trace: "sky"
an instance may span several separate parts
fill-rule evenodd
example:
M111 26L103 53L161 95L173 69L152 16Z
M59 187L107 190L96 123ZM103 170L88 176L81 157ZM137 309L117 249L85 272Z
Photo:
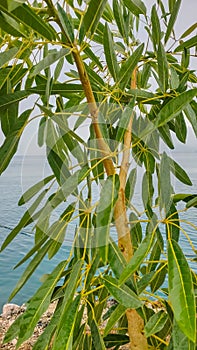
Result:
M17 154L20 155L26 154L33 155L40 155L44 154L44 149L37 146L37 135L38 119L36 119L27 126L24 132L20 141L19 148ZM197 0L182 0L181 8L176 24L175 28L176 30L177 36L180 36L189 26L197 21ZM185 151L189 151L195 149L197 150L197 146L196 139L191 128L189 128L188 133L187 144L186 146L176 142L180 152L184 148ZM157 2L153 0L146 0L144 2L147 8L151 8L153 3ZM192 68L197 70L197 58L192 58ZM28 106L29 102L28 100L22 102L25 109ZM2 140L2 136L0 133L0 143ZM165 3L167 0L162 1Z

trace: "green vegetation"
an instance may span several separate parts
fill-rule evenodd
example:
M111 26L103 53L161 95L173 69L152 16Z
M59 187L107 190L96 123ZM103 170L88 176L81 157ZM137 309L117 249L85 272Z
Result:
M195 23L177 39L174 27L182 0L169 0L167 7L159 0L147 11L146 2L139 0L75 0L53 1L0 0L0 106L1 128L5 137L0 149L0 174L6 169L17 150L21 135L28 124L35 118L39 119L38 144L46 146L46 158L51 168L52 174L29 189L19 200L19 205L27 205L28 209L18 224L3 242L1 250L5 249L23 228L34 223L35 244L19 264L31 260L12 293L9 300L20 290L46 255L51 260L60 249L71 228L69 224L73 222L73 240L69 257L65 257L43 281L42 285L28 302L26 312L13 323L5 338L5 343L18 336L17 347L30 337L37 323L52 301L58 301L54 316L34 346L32 350L101 350L112 347L116 349L130 341L132 350L161 349L196 349L196 274L190 267L179 238L185 234L191 245L195 256L196 252L189 237L190 222L185 231L181 226L179 215L179 201L183 202L185 211L197 206L197 195L174 193L173 184L174 179L188 185L193 185L186 172L169 155L167 151L174 148L174 138L185 144L189 123L197 136L196 98L197 92L197 78L190 66L190 58L194 55L197 42ZM103 317L103 311L111 297L117 301ZM158 300L161 306L160 311L155 313L148 305ZM135 199L136 188L142 188L141 198L143 209ZM30 108L21 113L20 106L28 96ZM102 328L102 317L108 320L106 326ZM62 211L55 220L53 214L58 212L59 207ZM165 153L161 147L161 142L165 143ZM142 37L146 38L146 42L142 43Z

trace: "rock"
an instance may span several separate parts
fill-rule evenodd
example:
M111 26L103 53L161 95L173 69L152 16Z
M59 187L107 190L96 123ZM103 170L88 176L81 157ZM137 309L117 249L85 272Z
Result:
M2 317L3 319L7 319L11 317L12 315L16 315L20 313L21 311L21 307L16 304L9 303L11 304L5 304L3 307L2 313Z

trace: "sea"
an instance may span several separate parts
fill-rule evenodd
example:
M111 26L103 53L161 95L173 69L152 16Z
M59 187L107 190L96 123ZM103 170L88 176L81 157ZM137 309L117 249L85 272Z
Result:
M0 246L12 229L16 226L26 209L26 205L22 206L17 205L19 199L24 191L31 186L51 173L49 166L46 162L45 157L41 156L15 156L9 166L0 178ZM6 249L0 252L0 314L3 305L8 302L8 298L27 265L27 262L14 270L15 265L22 259L29 250L33 244L34 238L31 227L27 226L16 237L9 245ZM50 260L46 257L43 261L37 268L34 273L26 284L20 291L11 301L12 302L20 305L24 303L31 297L41 284L41 280L43 275L52 271L55 266L69 255L70 245L65 241L59 252ZM172 156L186 171L191 179L193 186L187 186L181 183L173 177L173 185L177 193L188 193L197 194L197 152L177 153ZM183 222L182 227L180 244L183 248L185 253L190 260L196 257L196 256L190 245L188 240L183 232L185 231L193 243L193 248L197 249L197 229L194 227L197 226L197 208L192 208L181 215L181 219L188 222L188 223ZM191 265L194 270L197 271L196 263L192 261ZM139 193L136 193L136 201L139 197Z

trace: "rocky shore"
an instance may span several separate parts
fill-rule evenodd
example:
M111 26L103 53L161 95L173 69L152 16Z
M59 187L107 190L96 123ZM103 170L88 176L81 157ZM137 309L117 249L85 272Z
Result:
M3 308L3 312L0 316L0 349L3 350L15 350L17 341L15 338L12 342L5 344L3 344L3 339L6 332L11 325L18 316L25 311L25 305L19 306L15 304L5 304ZM34 344L39 336L43 331L48 324L55 309L56 303L51 303L47 311L45 312L35 328L34 332L31 338L21 345L18 350L31 350ZM124 350L128 350L130 346L123 346L119 349Z
M6 332L11 325L18 316L25 311L25 305L19 306L15 304L5 304L3 308L3 312L0 316L0 349L5 350L15 350L17 341L15 338L12 342L5 344L3 344L3 339ZM45 312L35 328L34 332L31 338L19 347L19 350L31 350L34 344L39 336L43 331L49 322L51 317L52 316L55 309L55 303L52 303L49 307L47 311L48 312Z

